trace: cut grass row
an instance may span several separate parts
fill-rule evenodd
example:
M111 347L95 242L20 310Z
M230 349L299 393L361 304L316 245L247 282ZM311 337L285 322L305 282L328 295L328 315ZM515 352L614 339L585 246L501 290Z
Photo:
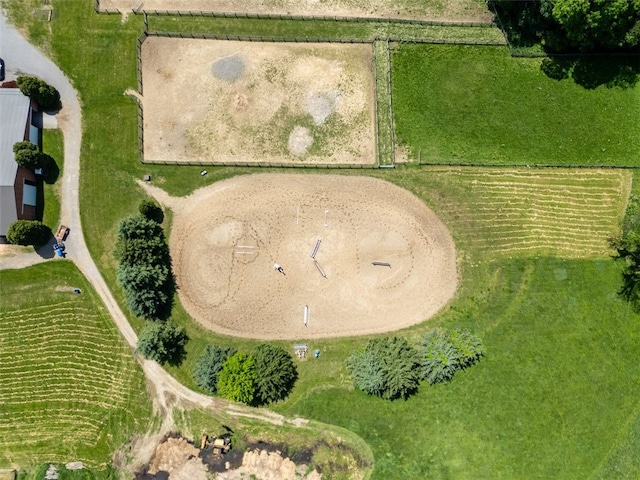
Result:
M109 462L112 451L126 441L131 434L147 429L150 412L142 373L88 283L70 262L58 261L19 270L0 271L1 296L0 301L0 397L0 466L19 465L23 467L33 466L43 462L64 462L80 460L91 466L103 465ZM82 295L72 294L73 287L81 288Z
M464 232L469 250L491 258L519 255L555 255L563 257L583 258L610 254L608 239L619 231L631 185L631 172L615 170L513 169L455 168L435 167L428 169L428 183L420 186L416 193L438 202L439 211L453 213L444 215L454 232ZM446 190L456 194L434 198L436 193Z

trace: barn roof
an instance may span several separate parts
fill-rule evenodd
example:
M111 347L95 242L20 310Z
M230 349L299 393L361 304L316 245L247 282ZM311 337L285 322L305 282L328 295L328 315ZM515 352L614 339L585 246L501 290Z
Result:
M13 186L16 176L18 165L14 160L13 145L17 142L24 140L26 126L30 110L30 99L22 94L18 88L0 88L0 187L5 186Z

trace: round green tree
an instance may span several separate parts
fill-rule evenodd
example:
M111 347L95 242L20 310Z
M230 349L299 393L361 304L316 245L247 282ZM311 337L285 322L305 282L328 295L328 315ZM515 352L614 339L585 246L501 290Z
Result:
M242 353L236 353L227 359L218 377L217 389L220 395L231 400L241 402L247 404L251 404L255 397L255 393L256 389L255 384L256 377L253 357Z
M418 369L417 352L404 338L398 337L375 338L368 342L364 349L354 353L346 360L346 366L354 381L355 386L369 394L379 396L386 399L406 398L417 391L420 379Z
M41 245L46 243L52 235L50 228L39 221L17 220L10 225L7 231L6 236L7 241L12 244L28 246L31 245L36 246Z
M185 346L188 340L188 336L182 327L178 326L171 322L150 322L142 331L138 340L136 352L140 354L147 359L153 360L161 364L167 363L171 365L179 365L182 361L185 355Z
M262 405L272 403L286 398L293 387L298 376L296 367L292 356L281 347L268 344L260 344L256 348L253 354L254 360L255 376L256 374L255 383L256 389L254 403Z
M236 353L236 349L232 347L222 347L215 345L208 345L202 355L198 358L193 372L193 376L197 384L214 395L217 391L217 387L218 377L227 359Z
M16 80L17 86L24 95L29 97L45 109L60 108L60 94L55 88L39 78L30 76L19 76Z

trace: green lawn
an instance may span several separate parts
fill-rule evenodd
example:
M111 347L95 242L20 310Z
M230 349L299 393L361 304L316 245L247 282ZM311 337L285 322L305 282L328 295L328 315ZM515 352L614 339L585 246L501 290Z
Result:
M100 466L110 462L112 452L136 433L144 432L149 427L150 409L143 374L93 290L72 263L60 260L24 269L0 271L0 410L0 467L19 466L25 469L46 462L84 461L88 466ZM73 287L81 288L82 294L73 293Z
M483 268L482 278L493 280L479 296L462 297L434 323L449 327L467 327L482 337L488 353L478 365L456 376L451 384L421 387L420 393L407 401L386 402L343 387L318 389L287 407L286 411L342 426L362 436L372 447L377 462L373 478L496 479L585 479L599 472L619 446L627 443L631 423L634 439L638 436L640 333L637 327L638 317L615 294L619 281L619 271L611 260L565 260L542 257L493 263ZM632 479L639 473L637 462L626 462L635 469L624 471ZM616 456L632 455L623 448ZM602 478L621 478L614 474Z
M457 297L447 309L431 321L400 333L414 340L434 326L467 327L484 339L488 354L478 365L456 376L451 384L424 388L408 401L386 402L353 391L342 362L350 352L367 342L364 338L313 341L312 348L321 348L322 357L299 363L300 379L290 398L273 409L345 427L367 440L376 457L373 478L529 479L637 478L640 473L634 457L640 435L638 364L640 359L638 317L615 295L620 283L618 266L607 258L606 237L617 233L630 187L630 174L621 171L517 170L422 168L410 166L387 172L367 172L413 191L438 213L451 230L458 249L461 283ZM605 162L600 156L630 163L639 150L639 123L633 121L638 90L584 89L569 81L551 81L539 71L539 60L510 59L505 49L403 45L394 53L394 103L397 133L424 160L531 164L537 158L562 165ZM135 41L142 27L141 18L132 16L123 24L119 16L93 15L90 2L58 1L50 39L56 60L78 88L84 108L81 187L82 219L91 252L125 312L121 291L115 281L115 261L112 255L116 224L121 217L134 213L142 194L133 181L147 173L172 195L184 195L199 187L252 169L212 169L202 178L197 167L142 166L138 162L135 103L123 95L125 88L135 88ZM190 371L198 354L208 342L231 344L248 352L257 342L213 335L194 325L177 302L173 317L190 331L189 355L183 367L169 369L181 382L193 387ZM611 141L603 153L598 145L604 138ZM228 33L247 33L233 23ZM280 25L265 22L265 32ZM558 154L558 142L570 143ZM143 323L132 318L135 329Z
M392 60L395 123L398 143L407 147L413 160L439 164L446 163L520 165L578 165L637 166L640 152L640 87L624 89L603 86L587 90L568 79L559 81L548 78L540 69L541 59L511 58L507 48L462 46L404 45L395 48Z
M44 190L44 209L42 222L51 228L54 234L58 226L60 213L60 182L63 172L63 162L64 158L63 147L63 138L61 130L56 129L54 130L43 130L43 151L53 157L59 170L59 174L57 180L53 183L44 183L43 192Z

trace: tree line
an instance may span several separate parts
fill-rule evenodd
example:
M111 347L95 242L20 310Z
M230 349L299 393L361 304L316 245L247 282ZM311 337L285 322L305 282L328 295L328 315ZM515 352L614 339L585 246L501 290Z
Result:
M391 400L408 397L417 392L422 381L432 384L450 381L456 372L467 368L478 362L485 352L482 342L467 330L461 329L448 330L436 329L423 337L418 348L411 345L404 337L384 337L372 339L361 349L350 355L346 361L346 366L352 378L355 387L368 394Z

